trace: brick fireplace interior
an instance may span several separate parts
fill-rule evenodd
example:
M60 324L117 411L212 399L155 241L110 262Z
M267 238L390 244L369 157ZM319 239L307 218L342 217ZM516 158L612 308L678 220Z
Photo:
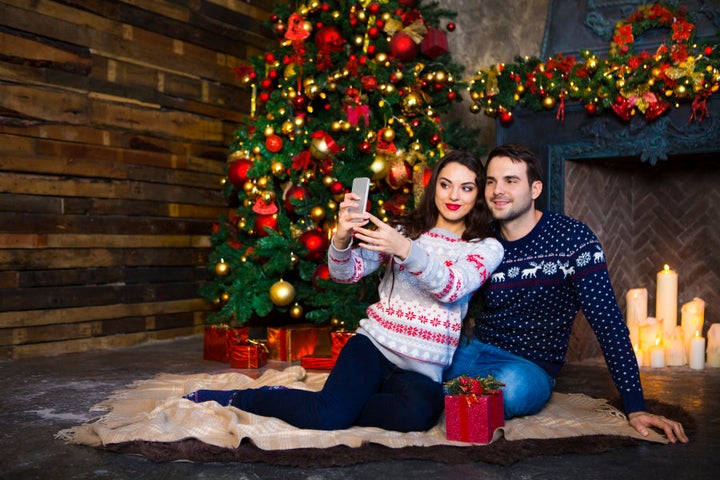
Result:
M673 155L652 165L637 157L620 157L601 159L566 160L564 167L564 210L567 215L582 220L592 228L602 243L618 303L625 314L625 293L632 288L646 288L648 292L648 314L653 316L655 311L656 274L666 263L678 273L678 322L681 318L680 306L697 296L706 302L705 332L711 323L720 321L720 168L714 154ZM600 347L581 313L575 325L568 360L574 360L601 356Z

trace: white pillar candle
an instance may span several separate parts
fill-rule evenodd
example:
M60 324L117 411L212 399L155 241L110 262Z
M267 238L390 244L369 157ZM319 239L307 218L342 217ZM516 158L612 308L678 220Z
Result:
M713 323L708 330L707 339L708 346L707 347L707 366L712 367L720 367L720 323Z
M662 368L666 366L665 359L665 352L663 347L660 342L660 340L658 337L656 344L651 348L650 355L650 368Z
M664 332L671 332L677 324L678 281L678 275L665 264L664 269L657 273L656 300L656 308L655 317L662 323Z
M696 332L702 332L704 324L704 315L705 303L702 299L695 297L693 300L684 304L681 309L681 325L684 337L686 351L689 352L690 340L694 337Z
M651 348L655 345L658 338L662 339L662 324L654 317L648 317L638 323L640 324L639 332L639 345L648 355Z
M689 358L689 367L692 369L700 370L704 369L705 361L705 338L700 336L699 330L697 331L695 337L692 338L690 343Z
M647 289L643 288L635 288L628 291L626 295L626 324L629 330L632 345L637 345L640 340L640 335L639 331L641 322L644 322L647 317L648 297Z
M676 326L671 335L664 338L666 362L667 366L681 366L687 364L682 329L680 326Z

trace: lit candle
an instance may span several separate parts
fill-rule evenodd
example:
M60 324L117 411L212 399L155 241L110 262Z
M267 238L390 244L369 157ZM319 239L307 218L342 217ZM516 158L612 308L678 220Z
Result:
M642 367L643 365L643 353L641 348L640 348L638 344L635 344L633 348L636 358L638 366L638 367Z
M707 336L708 341L707 352L707 365L711 367L720 367L720 324L714 322L709 328Z
M628 291L626 295L626 324L629 330L631 342L634 346L640 342L640 335L639 331L641 322L644 322L647 317L647 312L648 296L647 289L643 288L635 288Z
M663 269L657 275L656 300L656 308L655 317L662 323L664 332L670 333L677 324L678 281L678 275L666 264Z
M654 346L658 338L662 339L662 324L654 317L646 317L645 319L640 321L639 335L640 339L639 342L641 350L642 349L649 354L651 347Z
M695 297L693 300L684 304L681 309L681 325L684 337L686 351L689 352L690 340L694 337L696 332L703 330L704 322L704 315L705 303L702 299Z
M696 330L695 337L691 338L689 354L689 367L692 369L700 370L704 369L705 361L705 338L700 336L700 332Z
M682 328L680 326L676 326L672 333L669 337L665 337L664 341L665 345L666 364L669 366L681 366L686 364L685 346L684 346Z
M665 367L665 352L660 342L660 338L658 336L655 346L652 347L650 354L650 368L661 368Z

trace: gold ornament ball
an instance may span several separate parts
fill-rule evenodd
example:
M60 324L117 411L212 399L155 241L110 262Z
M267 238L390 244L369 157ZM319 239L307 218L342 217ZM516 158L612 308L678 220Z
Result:
M294 131L294 126L292 122L290 121L286 121L282 123L281 132L285 135L289 135L293 133Z
M377 155L369 167L372 173L372 180L378 180L382 179L386 177L389 170L389 165L387 161L385 156L381 155Z
M314 206L311 210L309 214L310 218L315 222L318 223L322 221L325 217L325 210L320 206Z
M387 127L382 130L382 140L388 143L393 142L396 136L395 130L390 127Z
M547 96L542 99L542 107L548 110L554 108L556 101L554 97L550 96Z
M271 168L272 174L275 176L280 176L284 174L285 170L284 166L281 162L277 162L277 161L272 163Z
M274 305L282 307L289 305L294 300L295 294L295 289L293 285L283 280L280 280L272 285L269 291L270 298Z
M289 313L292 318L297 319L301 318L304 312L302 306L297 303L296 303L290 308Z
M215 271L218 276L226 276L229 272L229 264L225 262L225 261L221 259L221 261L217 263L215 267Z
M264 130L264 135L267 137L274 135L275 131L273 127L271 126L266 126Z
M293 252L291 252L289 256L289 262L291 266L293 266L297 265L299 261L299 257Z
M227 292L223 292L221 295L221 300L222 302L226 302L229 301L230 297L230 296Z
M324 138L313 138L311 142L310 151L311 154L315 159L322 160L329 156L329 148Z
M481 111L481 106L476 103L474 103L470 105L469 110L472 114L479 114Z
M270 190L264 190L262 194L262 198L264 202L264 203L268 204L273 203L276 197L276 193L274 191Z
M597 58L593 57L586 59L585 65L586 69L591 72L593 72L598 69L599 64Z

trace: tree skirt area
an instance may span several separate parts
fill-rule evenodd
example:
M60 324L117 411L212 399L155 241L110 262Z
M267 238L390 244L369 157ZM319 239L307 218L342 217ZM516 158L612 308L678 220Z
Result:
M387 460L420 459L451 463L479 461L506 465L530 456L572 453L596 453L641 442L668 443L664 436L655 432L644 438L629 426L624 415L605 400L578 394L555 393L544 409L536 415L508 420L504 426L496 431L491 443L483 445L446 440L444 415L435 427L425 432L402 433L367 427L354 427L345 430L329 431L298 429L278 419L251 414L232 407L223 407L214 402L195 404L181 397L197 389L238 389L274 385L317 391L322 387L328 373L307 373L300 365L281 370L266 370L258 379L235 373L184 375L162 374L152 379L136 382L127 389L119 391L90 410L104 415L82 425L60 431L56 436L70 443L123 453L139 454L156 461L188 460L195 462L262 462L275 465L306 467L342 466ZM682 409L658 402L651 402L652 411L682 421L687 419Z

